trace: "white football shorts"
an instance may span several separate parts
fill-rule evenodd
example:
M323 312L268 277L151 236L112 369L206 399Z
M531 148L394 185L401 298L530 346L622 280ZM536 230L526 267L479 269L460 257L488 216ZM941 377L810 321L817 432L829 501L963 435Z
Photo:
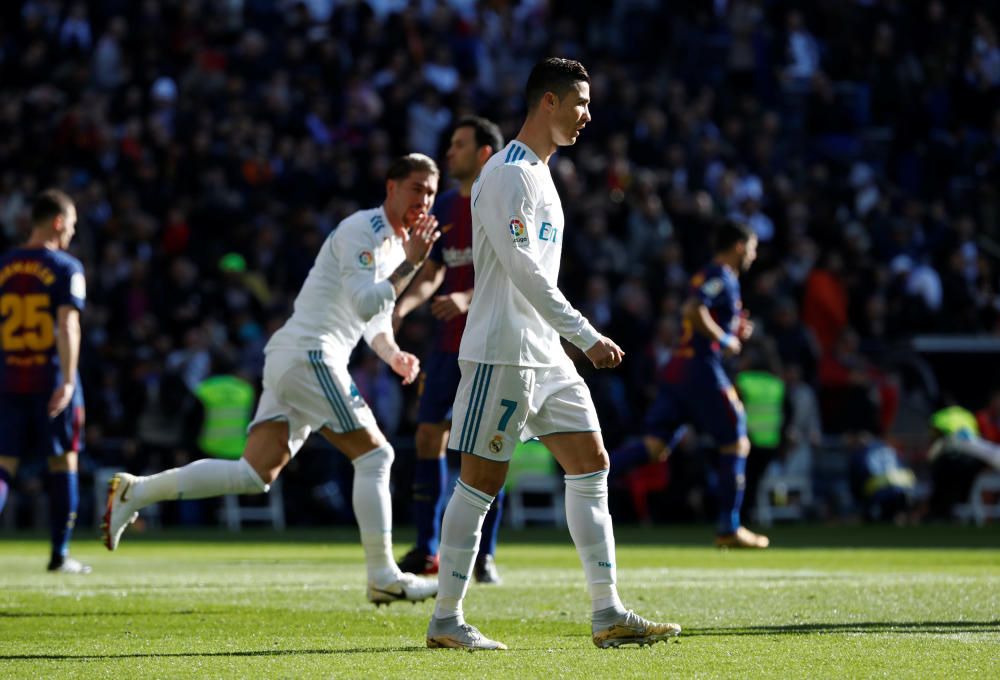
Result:
M337 433L344 433L364 428L377 429L374 414L358 391L349 373L345 362L335 361L318 350L273 350L266 354L263 375L263 390L257 410L248 430L263 422L283 420L289 424L289 447L292 456L300 449L311 433L325 427Z
M527 367L486 364L460 360L461 378L455 400L448 447L499 462L509 462L517 442L551 434L579 432L600 432L600 425L589 389L571 362L549 367Z

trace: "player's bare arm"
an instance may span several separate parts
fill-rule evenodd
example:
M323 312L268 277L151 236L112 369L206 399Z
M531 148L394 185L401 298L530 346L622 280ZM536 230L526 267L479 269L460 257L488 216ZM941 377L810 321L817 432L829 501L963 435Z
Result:
M50 418L57 416L69 405L76 387L75 382L79 357L81 334L79 310L69 305L63 305L58 308L57 352L59 356L62 375L62 382L54 391L48 405L48 414Z
M464 291L458 291L445 295L440 295L435 297L431 305L431 313L437 319L443 321L449 321L468 312L472 299L474 289L469 289Z
M711 313L707 306L695 299L690 299L684 304L683 313L684 320L691 324L693 330L719 343L727 355L738 355L742 349L742 344L739 338L727 332L712 318Z
M403 292L412 280L417 271L427 258L434 243L439 236L436 217L429 214L421 214L414 221L404 239L404 252L406 258L388 278L397 296Z
M372 339L370 345L377 355L399 375L403 378L403 385L411 384L419 374L420 368L419 358L409 352L405 352L400 349L393 336L387 333L380 333Z
M404 293L398 298L393 311L393 329L398 328L399 322L415 309L428 300L441 286L445 277L446 267L432 260L424 263L412 280L411 284L406 288Z

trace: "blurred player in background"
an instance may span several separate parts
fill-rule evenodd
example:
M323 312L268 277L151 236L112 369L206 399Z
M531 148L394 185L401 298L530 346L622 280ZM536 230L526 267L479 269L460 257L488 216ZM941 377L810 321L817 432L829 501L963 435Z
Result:
M472 190L473 252L477 282L459 352L461 376L454 407L449 447L461 452L461 474L444 514L441 531L439 592L426 637L429 648L506 649L502 643L487 638L465 621L462 607L486 515L504 483L511 455L520 440L538 436L565 470L567 523L583 565L592 601L592 640L599 648L631 643L645 645L680 633L679 625L651 623L624 608L617 594L615 551L607 488L608 459L589 390L562 347L560 335L583 351L596 368L616 368L624 356L619 346L601 334L569 303L557 286L565 223L560 201L547 164L557 147L573 145L589 119L590 77L579 62L551 57L535 64L526 87L528 115L516 139L486 163Z
M401 600L419 601L435 595L436 583L399 571L392 557L389 475L394 453L348 373L348 358L361 337L409 385L419 374L419 359L397 347L390 321L394 303L428 255L438 235L436 218L428 214L437 190L439 171L433 160L419 153L396 159L387 170L386 199L382 207L358 211L341 222L324 243L294 305L294 315L273 335L265 349L264 388L241 460L206 459L144 478L120 473L110 482L104 528L105 546L114 551L126 526L136 519L138 509L157 501L265 492L313 431L318 431L353 462L354 471L352 501L366 557L369 601L380 604Z
M73 201L62 191L51 189L38 194L32 206L32 228L28 243L0 257L0 512L4 506L9 488L20 461L37 456L47 456L51 533L51 555L47 570L60 573L88 574L91 568L68 556L69 544L76 519L79 498L77 469L84 415L83 395L78 374L81 334L79 317L86 300L86 284L81 262L66 252L75 233L76 211Z
M618 449L611 455L617 470L666 458L683 437L687 423L693 424L698 431L712 435L719 450L718 466L719 490L716 545L720 547L765 548L770 544L768 537L751 532L740 524L740 510L744 494L746 463L750 450L744 408L723 366L724 357L738 355L754 330L743 314L738 276L749 269L756 257L757 238L749 225L727 219L717 230L714 260L691 279L690 297L683 307L683 332L677 348L665 368L659 393L646 418L647 434L643 439Z
M470 198L473 183L487 160L503 146L502 135L495 123L479 117L466 117L459 121L453 132L446 159L449 173L459 186L442 194L435 201L433 212L441 226L441 236L434 246L429 258L410 286L397 302L394 313L394 325L437 292L431 305L431 312L438 321L433 351L424 363L416 435L416 461L413 490L413 509L417 532L416 545L398 562L401 570L416 573L437 574L440 525L446 481L448 477L446 447L451 425L451 411L460 377L458 352L474 287ZM502 489L483 523L483 537L473 571L476 582L499 583L500 579L494 559L503 499Z

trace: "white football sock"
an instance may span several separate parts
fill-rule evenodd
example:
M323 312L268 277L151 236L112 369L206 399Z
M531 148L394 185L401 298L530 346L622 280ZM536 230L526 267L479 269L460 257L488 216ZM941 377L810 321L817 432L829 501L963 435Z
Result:
M392 555L392 513L389 483L391 465L394 458L394 450L388 443L353 460L354 474L352 504L358 525L366 560L368 582L380 587L386 586L397 580L400 574Z
M593 612L613 607L624 611L616 586L615 544L611 517L608 508L607 469L598 472L565 476L566 492L566 513L569 530L583 565L592 600Z
M462 615L462 601L467 591L474 561L478 551L483 521L493 502L493 497L458 480L443 516L439 552L439 586L434 616L440 619Z
M255 494L267 492L269 488L245 459L236 460L202 459L179 468L175 468L146 477L138 477L133 485L131 493L138 503L142 506L166 500L196 499L231 494Z

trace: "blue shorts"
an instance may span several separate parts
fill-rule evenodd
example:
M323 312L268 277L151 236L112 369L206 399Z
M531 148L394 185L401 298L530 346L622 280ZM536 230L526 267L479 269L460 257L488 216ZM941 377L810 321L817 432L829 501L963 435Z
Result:
M711 435L718 447L724 447L735 443L747 435L745 412L734 387L722 367L716 362L701 362L694 360L685 362L683 370L676 371L672 379L661 384L657 397L646 416L645 432L666 442L676 444L677 434L687 424L693 425L698 431Z
M8 393L0 393L0 456L27 459L38 456L59 456L67 452L80 451L83 446L82 436L84 420L83 392L78 387L69 406L55 418L49 418L47 412L50 395L31 395Z
M417 423L440 423L451 419L453 405L461 377L458 361L458 353L435 351L426 360L420 379L420 399L417 417Z

